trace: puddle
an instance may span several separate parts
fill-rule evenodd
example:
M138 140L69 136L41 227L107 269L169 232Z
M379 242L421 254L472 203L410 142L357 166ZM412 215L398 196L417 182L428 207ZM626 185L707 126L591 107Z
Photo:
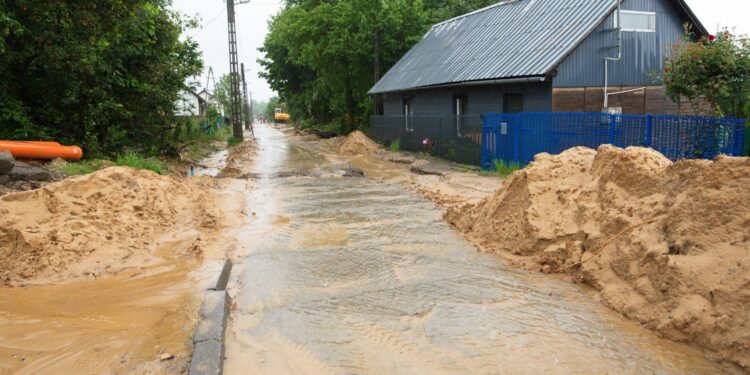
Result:
M661 339L607 309L588 295L589 291L550 277L507 268L491 255L480 253L451 230L434 204L393 185L360 178L325 177L338 161L323 146L303 143L266 126L256 128L260 146L254 171L260 177L247 197L249 212L255 212L247 227L237 233L241 258L230 289L236 304L227 334L226 374L265 373L429 374L456 373L563 373L714 374L729 371L705 359L698 351ZM277 171L311 169L323 171L320 178L270 179Z
M208 176L215 177L226 167L228 158L229 150L221 150L211 155L207 158L202 160L200 164L192 168L192 172L194 176Z

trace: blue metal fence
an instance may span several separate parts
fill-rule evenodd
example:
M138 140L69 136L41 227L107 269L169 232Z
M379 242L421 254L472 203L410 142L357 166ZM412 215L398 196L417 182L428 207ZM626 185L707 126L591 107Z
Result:
M524 165L530 162L536 154L546 152L555 154L576 146L596 148L603 144L612 144L619 147L636 146L651 147L672 160L695 158L712 159L720 154L743 156L745 140L744 120L738 119L667 115L613 115L602 113L520 113L516 114L484 114L482 145L482 168L489 169L495 160Z

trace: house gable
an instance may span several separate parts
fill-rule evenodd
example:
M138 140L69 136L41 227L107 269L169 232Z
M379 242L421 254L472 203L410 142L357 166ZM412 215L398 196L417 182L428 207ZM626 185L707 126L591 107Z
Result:
M609 86L638 86L659 85L658 76L663 69L664 59L670 55L672 46L684 36L683 24L687 22L692 24L696 22L680 1L669 0L624 0L621 9L644 12L654 12L656 16L656 32L641 32L623 31L622 36L623 49L621 61L609 61ZM615 13L613 12L558 66L553 83L553 87L604 87L604 57L617 57L617 32L615 28ZM703 27L699 23L693 28L698 35L703 35Z

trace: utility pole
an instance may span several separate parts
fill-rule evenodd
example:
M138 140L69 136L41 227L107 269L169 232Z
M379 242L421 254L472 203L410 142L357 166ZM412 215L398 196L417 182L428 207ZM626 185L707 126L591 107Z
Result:
M374 30L374 79L373 84L377 83L381 77L380 45L380 26L376 26ZM383 115L383 109L382 111L383 102L383 98L382 94L375 94L375 115Z
M245 130L251 130L252 135L254 140L254 130L252 124L253 120L252 116L253 116L251 107L248 103L248 93L247 86L245 78L245 73L244 62L241 65L241 72L243 95L243 112L246 114L247 118L245 126Z
M254 112L252 96L252 92L250 91L248 91L249 100L249 104L250 118L253 119L254 119ZM251 129L253 126L251 121L251 123Z
M238 57L237 34L235 11L235 0L227 0L227 6L228 25L229 45L230 67L230 81L231 85L230 102L230 109L233 127L233 137L243 139L242 116L240 92L240 79ZM237 4L247 3L250 0L240 0Z

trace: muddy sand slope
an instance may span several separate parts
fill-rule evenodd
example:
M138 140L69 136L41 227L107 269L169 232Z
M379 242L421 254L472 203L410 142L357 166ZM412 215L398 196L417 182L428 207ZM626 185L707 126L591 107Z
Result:
M154 240L175 227L196 228L215 226L218 215L208 194L207 180L193 180L187 182L174 177L160 176L152 172L125 168L111 167L92 174L49 185L34 191L9 194L0 198L0 282L6 285L52 282L77 278L98 278L126 268L158 261ZM196 256L201 250L196 246Z
M567 272L578 276L599 290L606 304L667 337L705 349L710 355L750 368L750 158L719 157L714 161L692 160L673 163L652 149L603 146L597 150L575 148L558 155L539 154L527 168L513 174L496 193L477 204L450 209L445 217L468 237L485 249L507 255L526 267L547 272Z
M227 202L236 200L235 195L216 188L223 182L206 177L186 179L126 168L110 167L88 175L50 184L33 191L8 194L0 197L0 373L36 374L41 373L82 374L183 373L189 363L193 331L201 294L201 287L215 272L207 261L224 257L232 242L223 237L227 215L233 215ZM159 358L170 354L174 357L165 361Z

